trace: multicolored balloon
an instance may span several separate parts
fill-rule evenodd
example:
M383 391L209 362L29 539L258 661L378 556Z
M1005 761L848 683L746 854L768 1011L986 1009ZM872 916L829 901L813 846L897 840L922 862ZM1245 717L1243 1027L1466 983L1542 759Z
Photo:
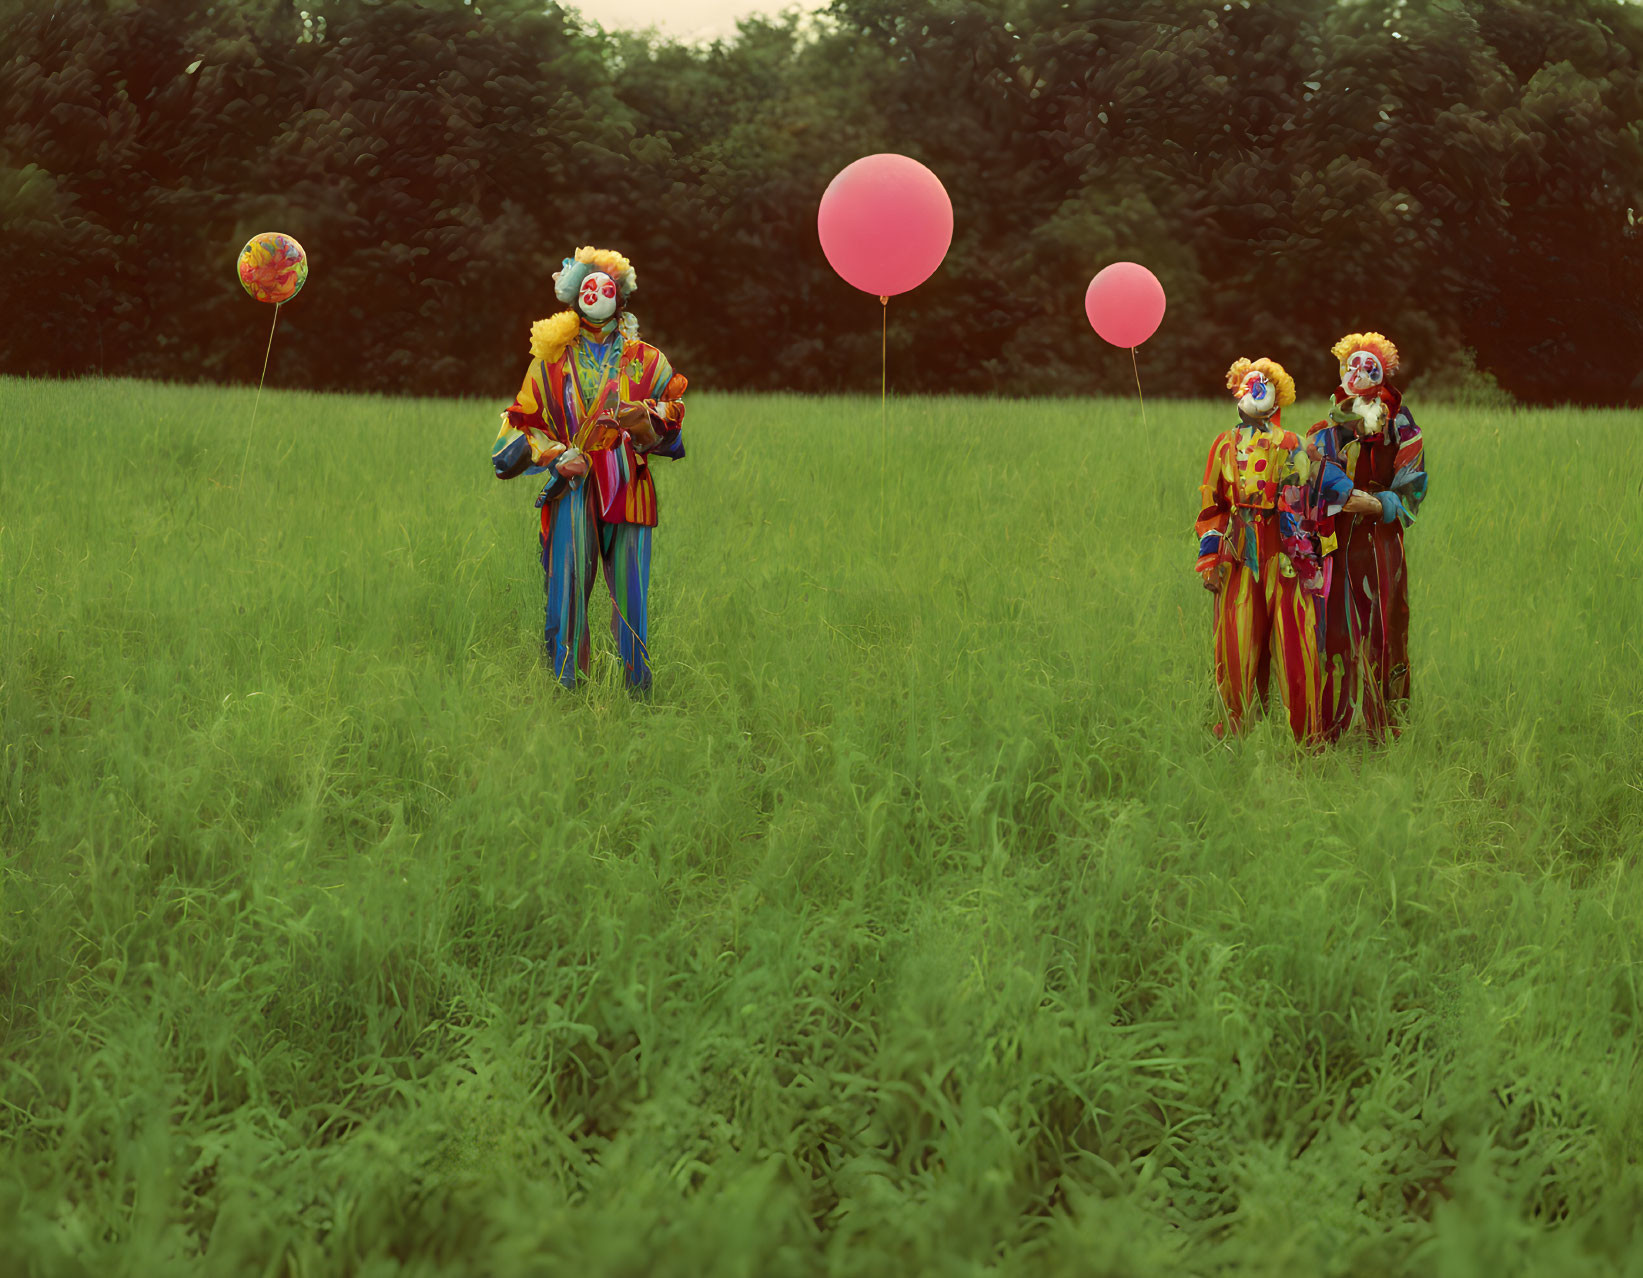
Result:
M309 270L305 250L294 238L278 232L265 232L252 237L242 250L238 260L238 275L245 290L254 300L279 305L289 300L304 286Z

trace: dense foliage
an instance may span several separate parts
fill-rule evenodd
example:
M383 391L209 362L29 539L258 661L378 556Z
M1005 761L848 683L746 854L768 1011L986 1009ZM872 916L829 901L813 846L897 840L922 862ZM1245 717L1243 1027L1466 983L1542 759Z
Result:
M954 198L958 235L943 271L890 309L893 382L900 390L1057 393L1127 387L1130 361L1096 340L1081 315L1081 292L1093 271L1117 257L1145 261L1164 279L1172 309L1141 365L1158 393L1205 393L1234 355L1282 357L1312 394L1330 382L1329 343L1350 327L1382 327L1408 350L1407 377L1454 382L1474 361L1524 399L1620 402L1643 397L1643 337L1634 210L1643 205L1643 11L1609 0L1235 0L837 0L819 19L747 22L736 40L701 49L601 28L571 11L514 0L326 0L154 5L108 0L12 3L0 18L1 372L255 379L268 316L240 293L231 269L238 246L260 229L286 229L309 248L315 274L281 319L284 381L320 388L503 395L519 373L528 322L553 308L547 277L572 246L593 241L628 250L640 272L639 315L698 385L864 391L878 382L879 306L832 275L815 238L815 205L834 172L865 152L898 149L935 167Z

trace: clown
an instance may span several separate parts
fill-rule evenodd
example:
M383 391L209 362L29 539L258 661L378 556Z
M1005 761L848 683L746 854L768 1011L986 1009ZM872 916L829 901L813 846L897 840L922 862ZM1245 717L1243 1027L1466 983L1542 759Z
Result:
M1196 523L1199 546L1197 567L1206 588L1214 593L1214 671L1229 728L1237 732L1267 695L1273 665L1277 668L1291 729L1298 741L1312 742L1318 734L1315 596L1322 586L1320 566L1301 520L1311 464L1298 436L1281 428L1281 409L1295 402L1294 381L1281 366L1265 359L1236 361L1227 374L1227 386L1234 394L1241 419L1236 427L1219 434L1211 446L1202 487L1203 507Z
M532 325L530 365L491 452L497 479L545 472L548 477L536 500L546 592L545 645L557 679L570 689L588 669L590 649L588 606L601 562L612 603L612 627L629 689L643 694L651 687L647 607L652 531L658 520L651 457L683 458L681 432L686 384L658 349L639 341L637 321L626 305L638 282L630 262L618 252L580 247L554 276L556 297L571 308Z
M1407 577L1403 529L1414 521L1427 487L1422 437L1399 392L1386 380L1398 367L1398 349L1379 333L1353 333L1331 348L1342 377L1329 416L1309 430L1309 451L1321 465L1318 485L1319 547L1328 565L1329 587L1320 615L1321 709L1324 736L1335 740L1359 717L1372 738L1396 731L1395 714L1409 696Z

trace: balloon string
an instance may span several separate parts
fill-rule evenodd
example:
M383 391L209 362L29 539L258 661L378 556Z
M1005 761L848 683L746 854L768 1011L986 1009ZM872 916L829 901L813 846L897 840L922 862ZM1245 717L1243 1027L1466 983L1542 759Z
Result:
M887 313L888 295L881 295L881 479L880 534L882 538L884 509L887 499L887 466L888 444L887 415Z
M1136 348L1132 346L1132 365L1134 368L1138 394L1138 399L1140 403L1144 429L1146 428L1146 417L1144 403L1138 369L1138 364L1136 356Z
M253 414L247 436L247 446L244 458L242 458L242 468L237 486L243 483L243 477L251 446L262 387L265 379L280 307L284 303L276 303L270 331L270 336L264 362L254 403Z
M887 424L887 309L888 297L881 295L881 409L884 413Z

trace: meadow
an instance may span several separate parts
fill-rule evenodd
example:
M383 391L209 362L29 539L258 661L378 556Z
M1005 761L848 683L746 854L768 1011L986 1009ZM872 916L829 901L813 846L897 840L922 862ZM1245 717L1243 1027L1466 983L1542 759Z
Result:
M1299 752L1276 719L1217 743L1207 597L1192 573L1197 486L1223 403L1092 401L891 400L886 428L877 400L692 395L683 462L662 465L652 604L655 698L630 700L602 627L590 685L566 694L543 663L532 481L490 477L498 403L263 393L253 439L251 390L3 379L0 392L0 1271L10 1275L1113 1275L1643 1275L1643 450L1633 413L1485 409L1410 401L1427 435L1431 492L1411 536L1414 707L1401 740Z

